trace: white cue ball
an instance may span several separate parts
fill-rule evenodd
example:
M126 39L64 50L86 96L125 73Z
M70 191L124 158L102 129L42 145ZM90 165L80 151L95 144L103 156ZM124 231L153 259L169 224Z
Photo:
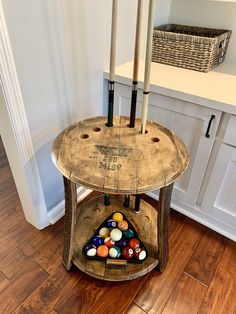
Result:
M86 254L88 254L86 255L91 257L96 255L96 248L92 248L88 250Z
M118 241L122 238L122 234L121 230L120 230L116 228L112 230L110 234L110 237L113 239L111 240Z

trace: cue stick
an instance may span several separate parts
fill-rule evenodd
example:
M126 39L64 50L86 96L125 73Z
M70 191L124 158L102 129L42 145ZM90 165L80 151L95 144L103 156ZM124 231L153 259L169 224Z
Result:
M107 126L112 128L113 124L113 117L114 97L114 85L115 65L116 47L116 43L117 23L117 12L118 2L117 0L113 0L112 5L112 18L111 33L111 37L110 58L110 68L109 83L109 87L108 108L108 117Z
M142 22L143 4L143 0L138 0L137 15L136 29L135 46L134 56L133 75L133 80L132 84L133 84L132 90L131 103L130 118L130 122L129 127L133 128L134 126L135 128L135 121L136 111L137 97L138 77L139 65L140 53L141 33Z
M145 135L147 118L148 108L149 95L150 83L151 60L152 54L153 30L154 25L155 7L155 0L150 0L149 5L148 27L147 34L146 52L145 65L145 69L144 86L143 95L142 112L141 133Z
M136 194L135 199L135 203L134 212L138 214L140 211L140 206L141 198L141 194Z

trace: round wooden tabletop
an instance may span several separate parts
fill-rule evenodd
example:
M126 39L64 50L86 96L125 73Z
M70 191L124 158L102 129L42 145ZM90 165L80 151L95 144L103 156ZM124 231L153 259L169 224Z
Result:
M189 160L188 152L182 141L176 135L166 128L155 123L147 121L146 134L140 134L140 127L141 123L140 119L136 119L136 127L132 128L128 127L129 117L115 116L113 122L113 127L106 127L106 117L97 117L88 119L74 124L60 133L54 142L52 149L52 158L54 163L58 169L66 178L87 188L107 193L118 194L137 194L167 186L183 174L187 167Z

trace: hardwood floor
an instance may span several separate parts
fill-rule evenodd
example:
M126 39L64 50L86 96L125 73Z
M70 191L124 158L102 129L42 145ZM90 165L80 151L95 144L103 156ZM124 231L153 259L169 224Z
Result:
M170 226L170 258L167 268L163 274L153 272L136 280L128 282L105 282L89 277L74 268L72 272L67 272L61 264L63 236L63 219L42 231L37 230L25 221L20 203L1 140L0 143L0 302L0 313L82 313L102 313L121 313L134 314L157 313L169 314L220 313L225 314L236 313L236 244L229 240L175 211L171 211Z

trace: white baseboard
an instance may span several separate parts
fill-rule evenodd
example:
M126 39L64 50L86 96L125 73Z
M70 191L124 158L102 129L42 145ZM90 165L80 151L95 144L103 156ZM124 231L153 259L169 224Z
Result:
M63 199L62 201L52 208L48 213L48 219L50 223L51 224L55 224L58 220L64 216L65 212L65 202ZM92 192L92 190L84 188L85 187L78 187L77 192L77 201L79 202L81 201L88 195Z

